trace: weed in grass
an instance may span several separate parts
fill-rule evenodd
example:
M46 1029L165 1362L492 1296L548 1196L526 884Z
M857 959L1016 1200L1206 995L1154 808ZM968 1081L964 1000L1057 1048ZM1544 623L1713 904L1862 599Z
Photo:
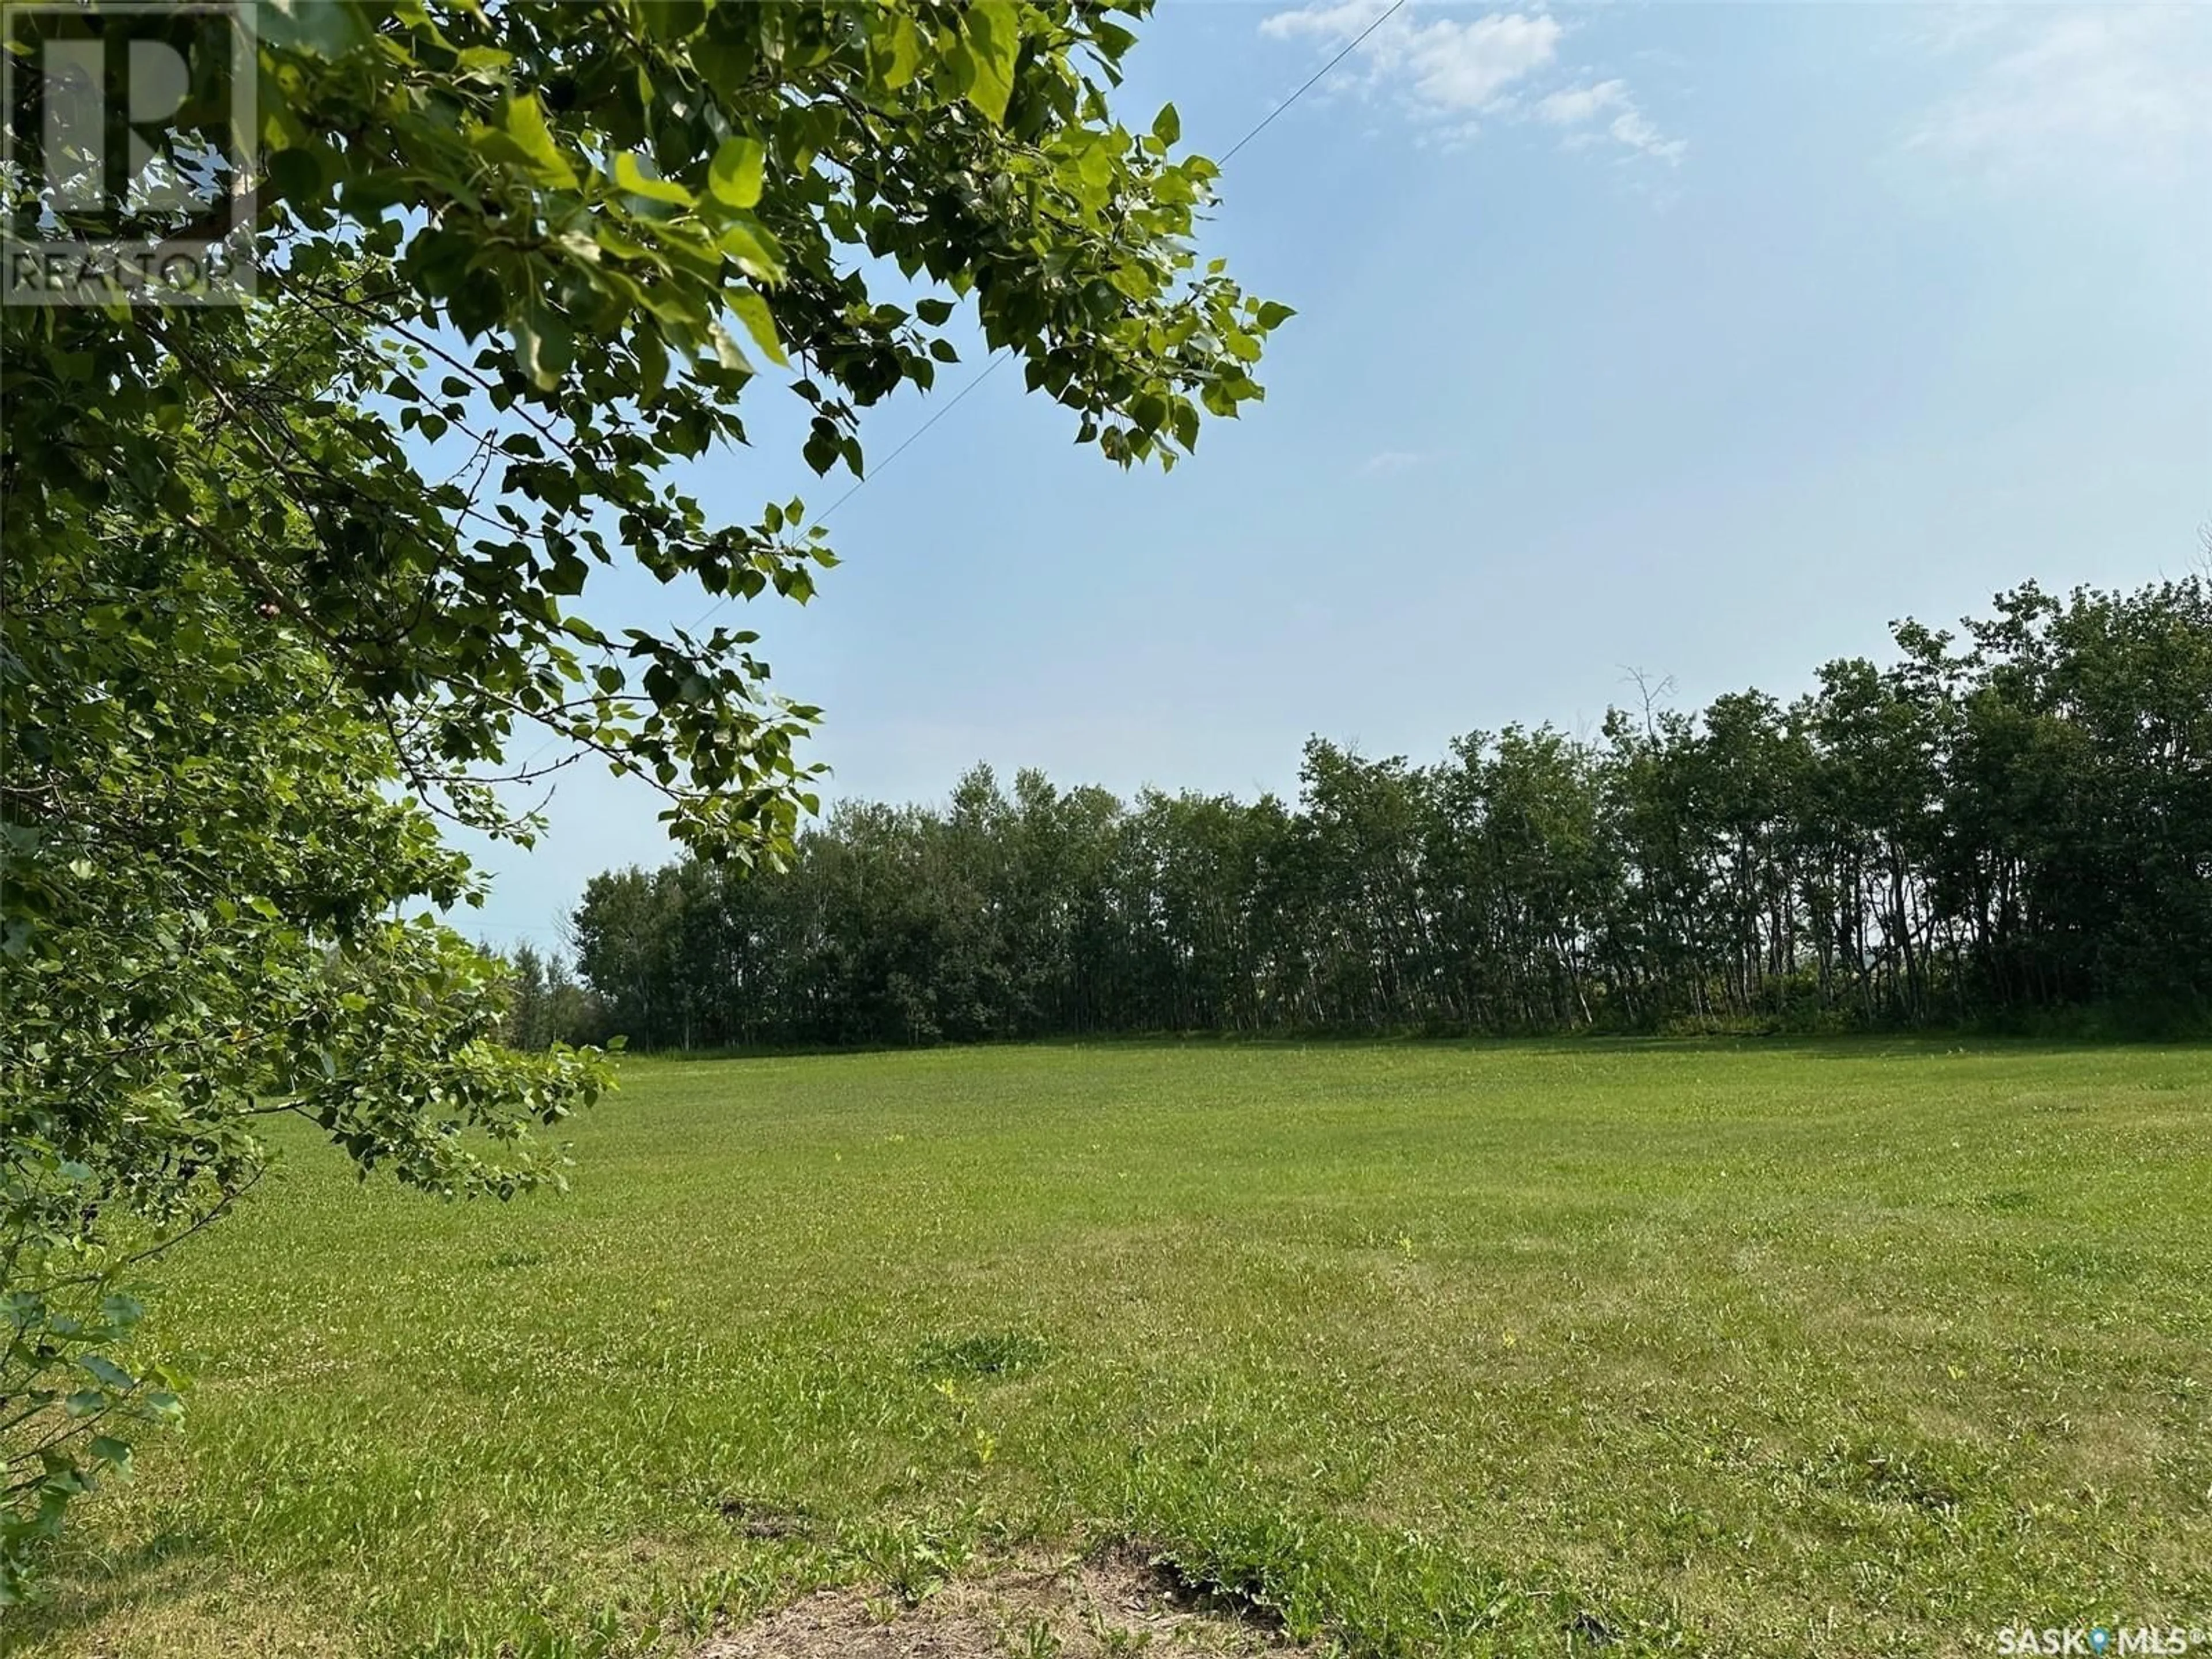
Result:
M849 1553L871 1580L883 1584L903 1606L917 1606L943 1588L975 1553L973 1528L957 1531L927 1528L909 1519L863 1530Z
M813 1521L802 1511L787 1510L774 1504L741 1498L724 1498L716 1502L715 1508L748 1538L761 1540L792 1540L811 1537L816 1529Z
M995 1332L953 1339L933 1338L920 1346L912 1363L919 1374L931 1378L1016 1376L1042 1364L1048 1354L1048 1346L1040 1338L1018 1332Z

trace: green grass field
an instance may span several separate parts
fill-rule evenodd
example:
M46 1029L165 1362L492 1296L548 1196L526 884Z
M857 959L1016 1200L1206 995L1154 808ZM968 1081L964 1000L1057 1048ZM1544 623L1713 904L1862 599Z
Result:
M1354 1653L1921 1655L1987 1652L2008 1623L2212 1624L2212 1050L1853 1043L1711 1045L1578 1042L1534 1045L1109 1046L624 1066L623 1090L578 1130L574 1192L507 1206L447 1206L352 1178L301 1136L282 1180L177 1258L155 1321L196 1379L189 1429L143 1447L139 1478L82 1509L48 1607L21 1620L12 1644L35 1656L584 1655L685 1651L706 1633L823 1583L865 1581L915 1595L1019 1545L1141 1539L1194 1577L1254 1592L1303 1634Z

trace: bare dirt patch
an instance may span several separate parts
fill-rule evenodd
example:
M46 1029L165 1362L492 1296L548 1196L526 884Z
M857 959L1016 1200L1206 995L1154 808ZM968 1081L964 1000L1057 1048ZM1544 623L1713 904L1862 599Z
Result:
M1112 1659L1132 1655L1283 1656L1307 1651L1287 1642L1261 1617L1188 1589L1137 1549L1118 1548L1078 1559L1030 1555L946 1585L915 1607L858 1588L822 1591L706 1644L690 1659Z

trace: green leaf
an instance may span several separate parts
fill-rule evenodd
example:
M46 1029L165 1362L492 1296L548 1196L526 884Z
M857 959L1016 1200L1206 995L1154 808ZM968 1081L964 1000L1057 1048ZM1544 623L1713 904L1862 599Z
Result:
M703 0L644 0L640 9L648 33L656 39L666 40L680 40L698 29L705 16Z
M616 155L612 173L617 185L629 193L647 199L684 207L696 205L696 199L690 191L676 181L649 175L643 169L635 152L623 151Z
M708 340L714 349L716 360L721 368L734 372L751 373L751 366L738 346L734 338L722 324L718 321L709 324L707 331Z
M896 91L913 79L921 62L921 43L911 16L900 7L884 5L871 8L868 31L872 76L875 84L886 91Z
M117 1393L127 1392L136 1385L136 1379L127 1371L103 1355L94 1352L78 1355L78 1365L107 1389Z
M758 280L775 282L781 280L785 270L780 247L768 233L753 225L733 223L725 228L716 240L719 249L748 275Z
M104 1297L101 1305L102 1315L110 1325L119 1331L128 1331L143 1318L143 1306L137 1298L117 1291Z
M137 1402L138 1415L146 1420L173 1424L182 1419L185 1411L183 1401L175 1393L167 1389L158 1389L147 1394Z
M1010 99L1021 45L1020 13L1016 0L975 0L965 13L963 32L973 75L965 90L966 99L995 124L1003 122Z
M301 148L278 149L266 159L270 192L285 198L298 201L310 200L321 193L325 181L318 150Z
M1094 40L1099 49L1111 60L1118 61L1135 43L1137 38L1133 33L1121 26L1101 20L1093 25L1092 32Z
M132 1449L129 1443L110 1436L102 1435L93 1437L88 1443L88 1450L92 1459L112 1467L119 1477L129 1480L132 1473Z
M934 326L942 325L951 318L956 308L953 303L940 298L930 297L915 301L915 313L924 323Z
M1171 147L1180 140L1182 129L1178 112L1173 103L1163 106L1152 126L1152 135L1164 146Z
M550 188L573 190L578 185L578 175L559 149L546 122L544 111L534 94L526 92L506 100L496 125L473 125L468 134L471 146L490 160L521 168L536 184Z
M765 148L758 140L747 137L733 137L722 141L709 167L709 189L714 198L727 206L743 210L757 205L763 193Z
M369 26L355 0L265 0L256 10L255 21L260 37L278 46L333 59L373 39Z
M515 343L517 357L526 374L539 387L548 389L558 385L573 363L574 332L562 318L539 306L532 305L514 319L510 325Z
M463 76L476 78L487 78L504 73L514 61L513 53L496 48L475 45L463 49L455 54L455 67Z
M781 367L788 364L768 301L757 292L750 289L740 289L730 297L729 306L769 360Z

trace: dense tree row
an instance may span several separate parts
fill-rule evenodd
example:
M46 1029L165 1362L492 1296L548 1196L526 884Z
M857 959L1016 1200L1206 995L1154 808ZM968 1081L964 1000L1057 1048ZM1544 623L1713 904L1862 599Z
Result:
M1933 1023L2099 1006L2198 1019L2212 1004L2212 586L2202 578L2062 600L2027 585L1957 635L1900 623L1893 662L1835 661L1791 704L1756 691L1724 696L1695 715L1652 707L1611 713L1593 740L1545 727L1468 735L1429 767L1308 744L1297 802L1147 791L1132 803L1023 771L1006 792L986 767L968 774L943 808L848 804L802 840L787 872L749 874L689 861L594 878L574 918L575 962L596 1008L571 997L566 1014L650 1048L920 1042L1152 1030L1555 1030L1771 1021L1799 1026Z

